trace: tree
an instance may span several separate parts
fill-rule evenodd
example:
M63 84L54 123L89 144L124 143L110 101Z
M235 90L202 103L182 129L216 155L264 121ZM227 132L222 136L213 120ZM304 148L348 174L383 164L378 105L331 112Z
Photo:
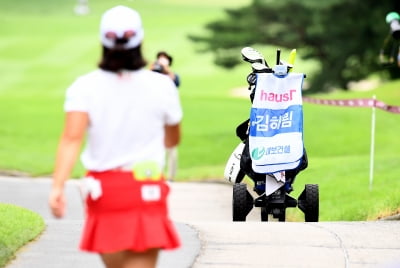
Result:
M212 50L215 54L215 63L227 68L232 68L239 63L237 52L241 47L257 44L265 44L289 48L301 48L303 58L310 58L317 59L321 65L321 69L310 79L311 83L310 91L322 91L334 87L346 88L349 81L361 79L382 68L378 62L378 55L384 39L388 33L389 28L385 21L386 14L391 11L400 11L400 2L396 0L377 1L373 0L327 0L323 1L311 0L298 1L294 0L282 0L278 1L264 0L254 0L250 5L237 9L226 9L226 19L212 22L206 25L211 35L205 36L188 36L192 41L206 44L206 49ZM390 71L392 76L400 77L400 70Z

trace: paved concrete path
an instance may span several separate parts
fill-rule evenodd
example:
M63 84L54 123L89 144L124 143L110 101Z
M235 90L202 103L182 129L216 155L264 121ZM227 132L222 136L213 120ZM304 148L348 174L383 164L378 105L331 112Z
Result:
M177 251L162 252L157 267L180 268L191 267L195 268L274 267L314 267L389 268L400 267L400 221L340 222L303 223L297 222L259 222L259 211L253 209L246 222L236 223L231 222L231 199L232 189L230 185L221 183L171 183L170 205L171 215L183 240L183 247ZM82 203L79 196L76 181L69 181L67 185L68 202L67 217L61 221L53 219L47 207L47 199L50 183L48 179L30 179L0 177L0 202L11 203L22 206L37 212L43 216L47 225L46 230L37 241L30 243L21 250L15 260L9 264L6 268L28 268L33 267L50 268L87 268L102 267L100 261L96 255L79 252L77 247L83 220Z
M86 268L103 267L98 255L81 252L77 249L80 238L83 222L84 213L77 180L69 180L66 187L67 203L67 208L66 217L60 220L53 217L50 212L47 201L50 188L50 180L46 178L38 178L32 179L0 176L0 202L14 204L29 209L38 213L44 218L46 225L46 230L37 241L33 242L22 248L18 254L16 259L9 264L6 268L68 268L72 267L77 268ZM176 226L180 235L183 245L180 249L172 251L163 251L160 256L157 268L186 267L191 267L200 251L200 242L197 231L187 224L176 222Z

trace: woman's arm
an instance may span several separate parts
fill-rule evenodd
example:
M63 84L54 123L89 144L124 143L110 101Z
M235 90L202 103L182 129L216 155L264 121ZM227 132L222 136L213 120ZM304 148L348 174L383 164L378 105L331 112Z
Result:
M65 214L65 208L64 185L66 181L70 176L75 163L78 157L82 143L84 139L89 120L88 118L88 114L84 112L67 112L64 129L58 147L51 191L50 193L49 202L50 207L54 216L61 217Z
M180 124L175 124L177 125L166 125L165 128L165 141L164 141L166 149L167 148L171 148L176 146L179 144L181 136L180 129Z

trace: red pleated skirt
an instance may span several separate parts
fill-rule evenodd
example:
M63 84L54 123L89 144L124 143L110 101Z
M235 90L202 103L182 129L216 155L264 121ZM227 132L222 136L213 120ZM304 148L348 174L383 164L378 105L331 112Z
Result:
M89 195L86 199L86 219L80 244L80 248L85 251L100 253L110 253L125 250L129 250L140 252L153 248L168 249L174 249L180 247L180 241L178 235L174 226L168 215L167 202L167 196L169 192L169 187L164 180L153 181L149 180L141 181L135 180L132 172L118 171L108 171L104 172L90 172L86 175L92 177L101 182L102 194L100 198L93 200Z

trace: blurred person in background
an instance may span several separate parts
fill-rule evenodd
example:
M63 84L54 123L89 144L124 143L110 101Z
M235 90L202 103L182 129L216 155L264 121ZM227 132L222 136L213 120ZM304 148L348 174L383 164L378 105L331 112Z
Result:
M67 90L64 108L66 114L64 128L58 147L51 191L49 197L49 205L54 217L61 218L65 215L66 201L64 193L64 186L78 157L82 145L87 134L86 146L81 155L81 160L87 171L86 177L82 180L86 204L86 216L80 246L81 250L98 253L107 268L155 267L160 249L174 249L180 247L180 241L174 225L169 217L167 202L169 187L164 179L163 170L165 163L165 148L175 147L180 141L180 122L183 116L177 89L171 79L164 75L145 69L146 63L142 55L141 48L144 32L140 16L135 10L124 6L117 6L105 12L101 18L100 29L100 37L103 48L102 58L97 69L78 78Z
M156 60L151 64L150 69L156 72L158 72L164 74L168 76L172 79L178 89L179 85L180 87L180 78L178 74L174 72L171 68L173 60L172 56L170 56L167 52L163 51L159 51L156 56Z
M156 60L151 64L150 69L156 72L161 73L170 77L175 84L177 88L180 86L180 78L178 74L171 70L173 59L171 55L164 51L159 51L156 56ZM178 150L176 146L171 148L167 148L166 153L166 172L168 180L173 181L176 175L178 166Z
M74 7L74 11L76 15L85 15L89 14L90 11L89 6L88 0L78 0L76 6Z

